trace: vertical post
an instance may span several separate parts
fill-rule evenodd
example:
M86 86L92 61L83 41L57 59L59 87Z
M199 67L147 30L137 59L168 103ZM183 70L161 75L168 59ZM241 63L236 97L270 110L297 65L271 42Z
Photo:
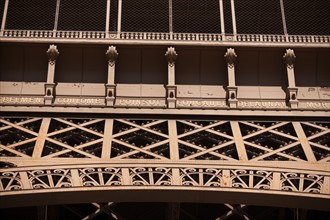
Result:
M106 24L105 26L106 38L109 38L109 34L110 18L110 14L111 0L107 0L107 4L106 8L107 6L106 13Z
M118 13L117 28L117 36L118 40L120 38L121 28L122 11L122 0L118 0Z
M39 131L36 143L33 151L32 158L40 158L42 154L43 149L47 135L51 119L52 118L43 118L42 121Z
M3 33L5 29L7 16L9 3L9 0L5 0L4 11L3 10L2 20L0 34L0 36L3 36Z
M312 149L307 138L303 129L300 123L298 122L292 122L292 124L294 128L299 140L305 154L308 161L309 162L317 162L317 161L314 154Z
M82 186L79 175L78 169L71 169L70 172L71 172L72 180L72 185L73 187L77 187Z
M176 160L174 161L179 160L179 152L178 141L177 130L176 121L174 120L168 120L168 127L169 135L170 153L170 159L173 160L171 161Z
M112 138L113 128L113 119L105 119L104 134L103 140L102 151L101 157L103 160L107 160L110 159L111 153Z
M169 26L170 38L172 41L173 37L173 5L172 0L169 0Z
M234 0L231 0L231 4L232 20L233 30L234 38L236 41L237 30L236 26L236 22L235 7Z
M227 100L229 107L234 108L238 107L237 106L238 101L237 98L237 87L235 81L235 66L234 64L236 60L237 56L233 48L228 48L227 51L224 56L226 60L227 64L228 77L227 96Z
M231 121L230 123L232 131L233 131L233 135L237 151L239 159L239 160L244 161L248 161L248 158L242 136L239 125L237 121Z
M117 51L115 46L109 46L108 51L107 49L106 55L108 62L108 78L106 86L106 105L109 106L113 106L115 102L115 94L116 90L115 79L115 65L118 55L119 55Z
M60 9L60 0L57 0L56 7L55 15L54 26L53 33L53 37L56 37L56 32L58 28L59 11Z
M122 168L122 185L125 186L133 184L131 183L131 179L129 171L129 168Z
M293 50L291 49L287 49L286 52L283 57L286 64L287 69L288 85L287 91L288 95L287 99L288 103L291 108L297 108L298 106L298 102L297 97L298 89L295 84L294 67L294 62L296 57Z
M271 185L271 189L274 190L281 190L281 173L277 172L274 172L273 175L273 180Z
M50 45L50 46L46 53L47 53L48 59L48 65L47 82L45 85L45 93L44 100L46 105L51 105L53 101L55 94L55 82L54 84L55 68L56 60L59 54L58 50L56 45Z
M323 184L321 188L321 194L324 194L329 195L330 193L330 176L324 176L324 179Z
M225 34L225 30L224 17L224 11L223 4L223 0L219 0L219 3L220 17L221 33L223 35Z
M165 52L165 56L168 62L168 85L166 86L167 88L167 100L168 108L175 108L176 106L176 95L175 76L175 61L178 55L176 52L174 47L169 47L166 53Z
M32 189L31 182L30 184L29 178L27 174L27 171L23 171L19 172L19 173L22 184L22 188L25 189Z
M288 37L287 28L285 15L284 4L283 0L280 0L281 15L282 17L283 31L286 36L287 37Z

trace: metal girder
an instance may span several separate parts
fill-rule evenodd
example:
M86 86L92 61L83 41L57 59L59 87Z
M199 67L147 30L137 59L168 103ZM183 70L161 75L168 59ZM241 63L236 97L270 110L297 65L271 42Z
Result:
M245 193L255 198L261 196L278 199L285 195L291 197L286 201L295 201L302 196L307 203L316 199L329 203L330 181L330 149L328 145L330 138L330 131L328 122L252 121L183 120L123 119L39 118L0 118L0 161L3 168L0 169L0 195L4 198L0 204L5 207L20 204L19 199L28 195L31 199L35 196L56 195L60 197L63 192L74 195L72 202L76 201L75 195L102 190L105 194L89 198L104 201L106 193L117 199L126 190L131 190L137 194L146 190L154 191L161 200L167 201L169 195L163 194L166 190L177 190L178 195L185 195L188 200L196 200L185 194L194 190L204 196L210 192L221 195L228 193ZM245 203L240 200L225 200L205 197L203 201L210 202ZM307 205L296 203L297 207Z

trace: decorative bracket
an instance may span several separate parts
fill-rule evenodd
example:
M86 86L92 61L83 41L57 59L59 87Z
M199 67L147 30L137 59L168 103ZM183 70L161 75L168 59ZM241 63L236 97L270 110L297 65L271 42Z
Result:
M166 86L167 92L167 104L168 108L176 108L176 92L177 88L176 86L172 86L168 85Z
M298 104L299 102L297 98L298 88L296 87L289 87L287 88L288 94L288 103L291 108L298 108Z
M106 105L109 106L114 106L115 102L115 101L116 85L105 84L107 85L105 85L106 87Z
M55 88L56 84L54 83L46 83L45 86L45 92L44 101L45 105L51 105L53 102L55 95Z
M228 104L230 108L236 108L237 106L238 101L237 98L237 92L238 88L235 86L228 86L227 88L228 100Z

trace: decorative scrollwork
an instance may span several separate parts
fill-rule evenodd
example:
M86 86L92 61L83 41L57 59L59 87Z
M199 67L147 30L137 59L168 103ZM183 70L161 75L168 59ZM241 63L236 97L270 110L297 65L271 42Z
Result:
M131 168L130 171L131 180L133 185L172 185L172 176L171 169L169 168Z
M193 186L201 186L220 187L222 184L222 180L221 182L222 174L222 170L213 168L196 169L194 168L184 168L186 169L181 169L181 177L182 185Z
M2 172L0 175L0 191L4 191L21 190L22 188L22 183L19 177L18 172L9 172L5 171L7 172Z
M68 169L55 169L53 170L38 170L28 171L28 175L31 185L33 189L48 188L55 188L72 187L72 178Z
M281 190L288 191L304 192L309 193L315 193L319 194L322 186L324 177L319 175L313 174L308 174L288 173L282 173L281 176Z
M79 171L79 175L83 186L102 186L109 185L113 186L122 185L122 176L121 169L119 168L114 168L107 167L103 168L88 168L80 169Z
M231 173L232 187L241 188L247 188L262 189L266 189L266 190L270 189L270 188L272 181L272 172L262 170L260 171L236 170L232 170Z

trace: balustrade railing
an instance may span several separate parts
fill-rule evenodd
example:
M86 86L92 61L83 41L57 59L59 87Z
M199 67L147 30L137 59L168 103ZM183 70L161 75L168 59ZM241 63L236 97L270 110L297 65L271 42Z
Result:
M88 31L62 31L40 30L4 30L0 38L48 38L71 39L112 39L138 41L183 41L216 42L225 42L229 41L233 42L258 43L290 43L330 43L330 36L312 35L281 35L241 34L233 35L202 33L171 33L149 32L124 32L118 33L114 32Z

